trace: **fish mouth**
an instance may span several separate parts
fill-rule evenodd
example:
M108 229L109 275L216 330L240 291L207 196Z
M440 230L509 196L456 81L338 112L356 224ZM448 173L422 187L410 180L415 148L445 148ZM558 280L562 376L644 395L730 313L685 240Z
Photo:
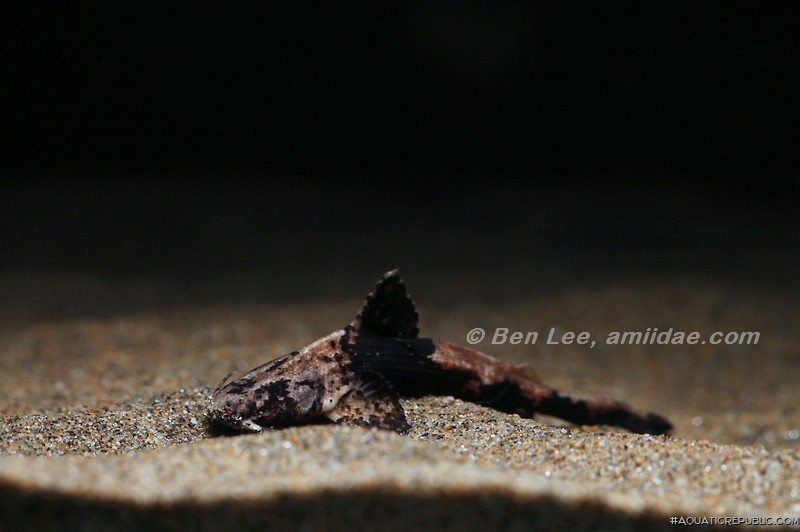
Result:
M208 405L206 415L209 430L213 433L231 435L245 433L257 433L263 431L263 427L251 419L243 416L241 412L237 412L235 405L219 404L216 394L207 398Z
M233 414L223 409L209 411L208 416L209 425L212 432L222 434L233 435L247 433L259 433L263 431L263 427L249 419L245 419L238 415Z
M225 429L229 430L233 429L239 433L246 430L243 424L243 419L241 415L234 414L232 410L229 406L221 406L216 400L216 396L210 396L206 399L208 404L207 411L207 419L210 425L217 429Z

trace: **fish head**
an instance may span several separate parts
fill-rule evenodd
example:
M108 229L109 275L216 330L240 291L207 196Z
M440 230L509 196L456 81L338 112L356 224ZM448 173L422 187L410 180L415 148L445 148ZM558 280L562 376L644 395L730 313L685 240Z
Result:
M299 373L293 370L291 362L280 367L274 362L249 372L242 377L226 384L222 382L208 398L208 416L212 424L244 432L258 432L265 427L280 427L304 423L321 413L323 391L320 380L307 368L300 369Z

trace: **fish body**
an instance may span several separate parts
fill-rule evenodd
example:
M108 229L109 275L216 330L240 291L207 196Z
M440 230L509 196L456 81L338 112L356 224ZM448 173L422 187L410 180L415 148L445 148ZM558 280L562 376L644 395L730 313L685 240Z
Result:
M531 417L537 412L558 417L577 424L619 426L638 433L663 434L673 427L665 418L653 413L640 414L626 404L611 398L565 394L543 384L525 367L506 363L475 350L449 342L418 337L418 314L396 269L386 273L367 297L355 320L342 329L331 333L300 349L255 368L236 380L220 384L209 399L209 416L212 422L237 430L254 431L308 423L326 419L339 423L384 429L404 433L410 429L398 396L450 395L485 405L501 411Z

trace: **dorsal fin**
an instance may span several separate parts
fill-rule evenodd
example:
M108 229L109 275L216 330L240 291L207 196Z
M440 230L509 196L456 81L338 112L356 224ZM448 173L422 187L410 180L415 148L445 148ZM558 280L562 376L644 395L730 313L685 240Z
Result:
M366 328L383 336L399 338L416 338L418 334L418 316L413 302L408 295L404 284L399 276L399 270L395 269L384 274L382 278L376 285L373 291L368 294L361 309L351 324L354 329Z

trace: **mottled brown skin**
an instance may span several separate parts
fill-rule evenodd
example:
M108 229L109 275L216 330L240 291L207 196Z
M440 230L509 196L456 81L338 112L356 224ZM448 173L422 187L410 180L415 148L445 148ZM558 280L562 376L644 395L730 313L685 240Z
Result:
M324 418L340 423L405 432L409 426L397 396L450 395L489 406L501 411L531 417L537 412L555 416L579 424L619 426L638 433L664 434L673 427L667 420L655 414L640 415L625 403L606 397L580 397L560 393L534 379L527 368L506 363L469 348L447 342L418 337L418 315L396 270L386 273L367 298L356 319L342 330L334 332L301 349L253 369L238 380L218 386L209 400L209 416L213 422L240 430L260 431L263 427L280 427L311 422Z

